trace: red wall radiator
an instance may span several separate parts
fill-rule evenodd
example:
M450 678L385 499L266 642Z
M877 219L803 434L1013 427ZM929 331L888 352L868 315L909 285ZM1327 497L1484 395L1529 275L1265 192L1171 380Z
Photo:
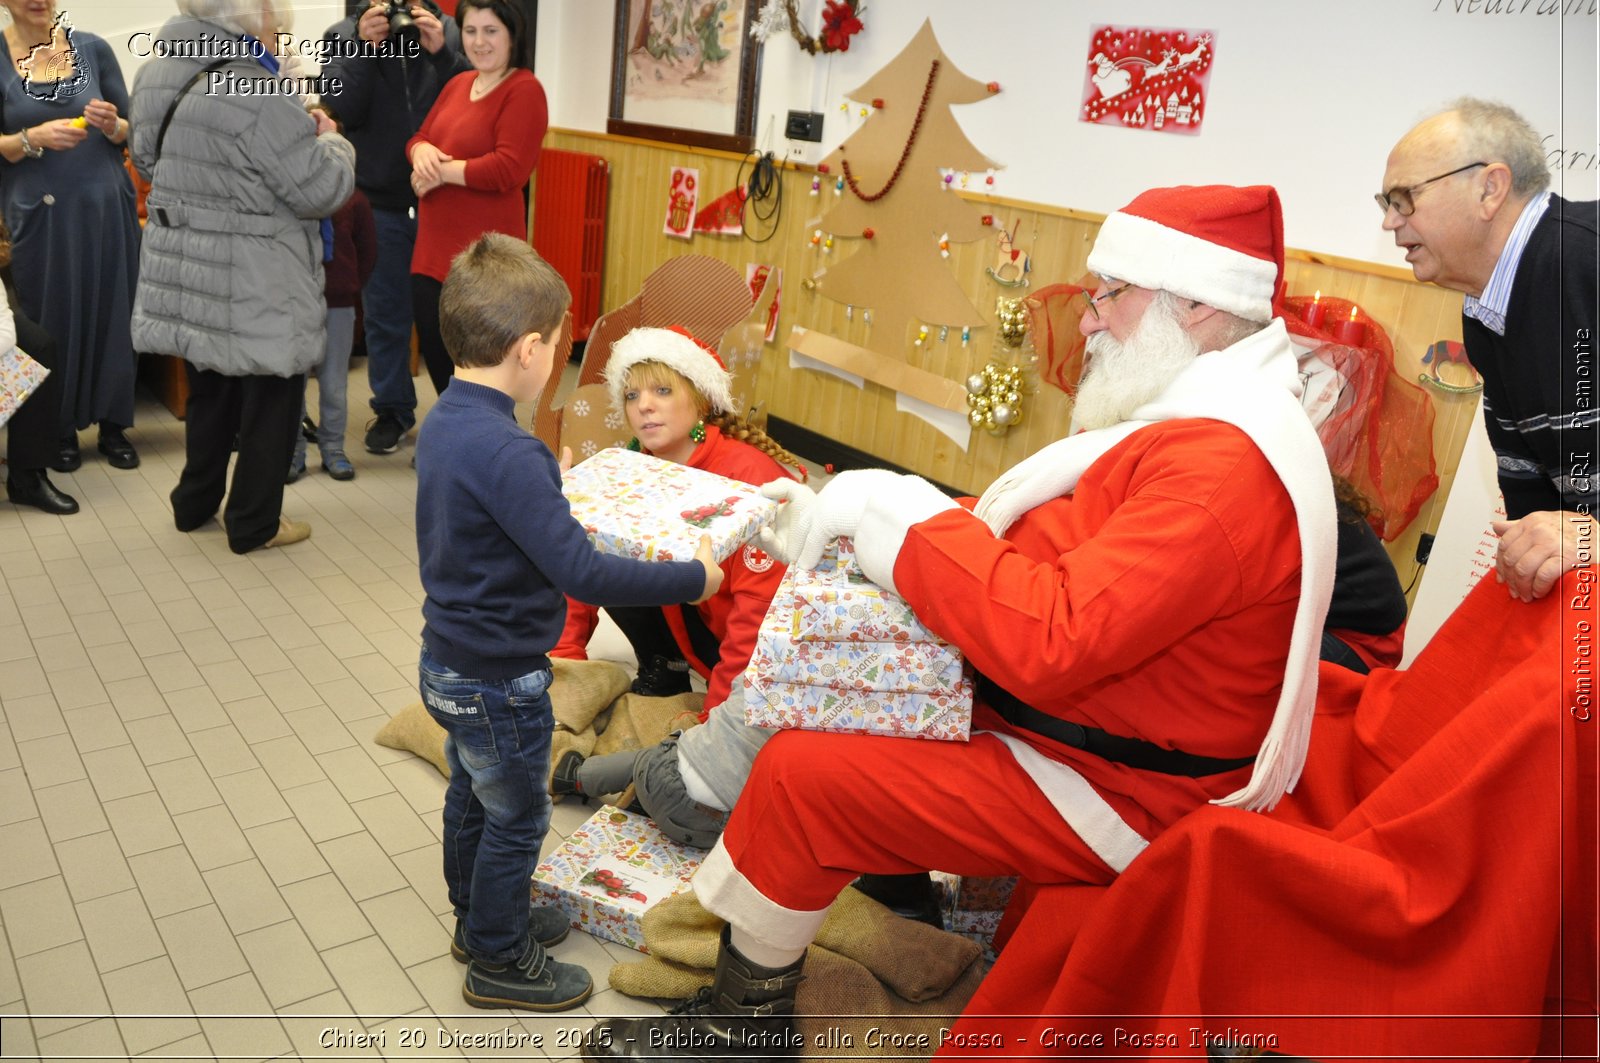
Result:
M597 155L557 149L544 149L539 156L534 192L532 245L561 275L572 291L573 340L586 340L601 311L602 284L609 177L609 162Z

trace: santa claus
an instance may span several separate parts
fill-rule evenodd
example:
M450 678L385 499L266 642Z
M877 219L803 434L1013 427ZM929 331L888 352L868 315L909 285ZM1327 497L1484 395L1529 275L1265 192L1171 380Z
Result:
M1272 306L1283 275L1281 207L1270 186L1152 189L1106 220L1087 263L1102 280L1082 320L1091 363L1077 399L1078 432L1043 449L1002 476L976 503L958 504L921 479L878 470L841 473L818 495L793 482L769 486L786 503L768 551L813 566L831 537L851 535L865 574L902 595L930 628L959 647L977 673L980 694L970 743L906 742L875 736L782 731L762 749L724 832L693 881L703 907L727 920L713 985L673 1015L606 1021L587 1038L584 1059L634 1058L677 1045L689 1059L794 1053L791 1018L805 952L835 896L860 874L898 875L934 868L972 876L1021 875L1036 883L1108 883L1179 817L1209 802L1257 810L1270 808L1298 779L1310 734L1319 639L1334 574L1334 497L1324 453L1300 403L1296 355Z

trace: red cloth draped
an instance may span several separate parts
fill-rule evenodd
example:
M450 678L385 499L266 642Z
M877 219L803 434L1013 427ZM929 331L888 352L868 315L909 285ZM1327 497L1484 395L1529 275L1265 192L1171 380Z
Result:
M1600 618L1591 600L1595 571L1570 572L1557 592L1531 605L1514 601L1492 578L1481 582L1407 671L1377 670L1369 678L1324 665L1310 757L1298 789L1269 815L1205 807L1166 832L1110 886L1029 889L1013 903L1014 932L953 1035L1003 1035L989 1055L1194 1055L1194 1030L1277 1039L1272 1051L1315 1058L1595 1058L1597 891L1597 720L1593 717L1592 646Z
M1406 529L1439 484L1431 442L1435 411L1426 392L1395 369L1394 350L1385 330L1352 301L1330 297L1320 298L1324 328L1312 328L1300 316L1314 300L1300 296L1284 298L1276 309L1297 341L1315 348L1315 355L1331 363L1352 395L1317 428L1333 471L1351 482L1376 507L1370 522L1383 540L1392 541ZM1366 342L1357 348L1337 341L1334 331L1338 323L1353 320L1365 326Z

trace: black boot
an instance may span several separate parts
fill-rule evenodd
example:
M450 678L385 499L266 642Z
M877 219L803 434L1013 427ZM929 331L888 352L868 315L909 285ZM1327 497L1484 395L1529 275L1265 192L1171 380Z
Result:
M689 692L691 688L687 661L680 659L672 659L659 655L654 655L646 662L641 662L637 676L629 689L632 693L652 697L667 697Z
M557 762L552 771L550 783L550 793L552 797L575 795L581 797L586 805L587 798L579 781L578 772L586 758L575 750L568 750Z
M689 1060L752 1059L801 1056L802 1041L793 1024L796 990L802 979L804 957L783 968L763 968L742 957L731 945L729 928L724 926L713 984L666 1015L637 1018L613 1018L599 1023L586 1034L582 1056L584 1060L681 1058Z
M67 473L75 471L81 467L81 454L77 435L75 431L64 435L59 440L57 457L50 463L51 470L61 473Z
M945 929L937 893L928 872L910 874L892 875L862 875L852 884L856 889L882 904L901 917L926 923L940 929Z
M16 505L31 506L55 515L66 515L78 512L80 507L75 499L60 490L52 484L45 469L12 469L6 479L6 493L9 500Z

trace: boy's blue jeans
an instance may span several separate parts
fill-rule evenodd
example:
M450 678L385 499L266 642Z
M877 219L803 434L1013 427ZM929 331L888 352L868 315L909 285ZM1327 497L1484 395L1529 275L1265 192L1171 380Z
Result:
M548 689L553 675L548 668L503 681L463 677L434 659L424 646L419 661L419 689L428 712L446 731L445 753L451 772L443 813L443 866L450 900L463 924L466 950L474 959L496 965L516 961L524 950L528 928L530 882L550 820L552 806L547 784L554 720Z

